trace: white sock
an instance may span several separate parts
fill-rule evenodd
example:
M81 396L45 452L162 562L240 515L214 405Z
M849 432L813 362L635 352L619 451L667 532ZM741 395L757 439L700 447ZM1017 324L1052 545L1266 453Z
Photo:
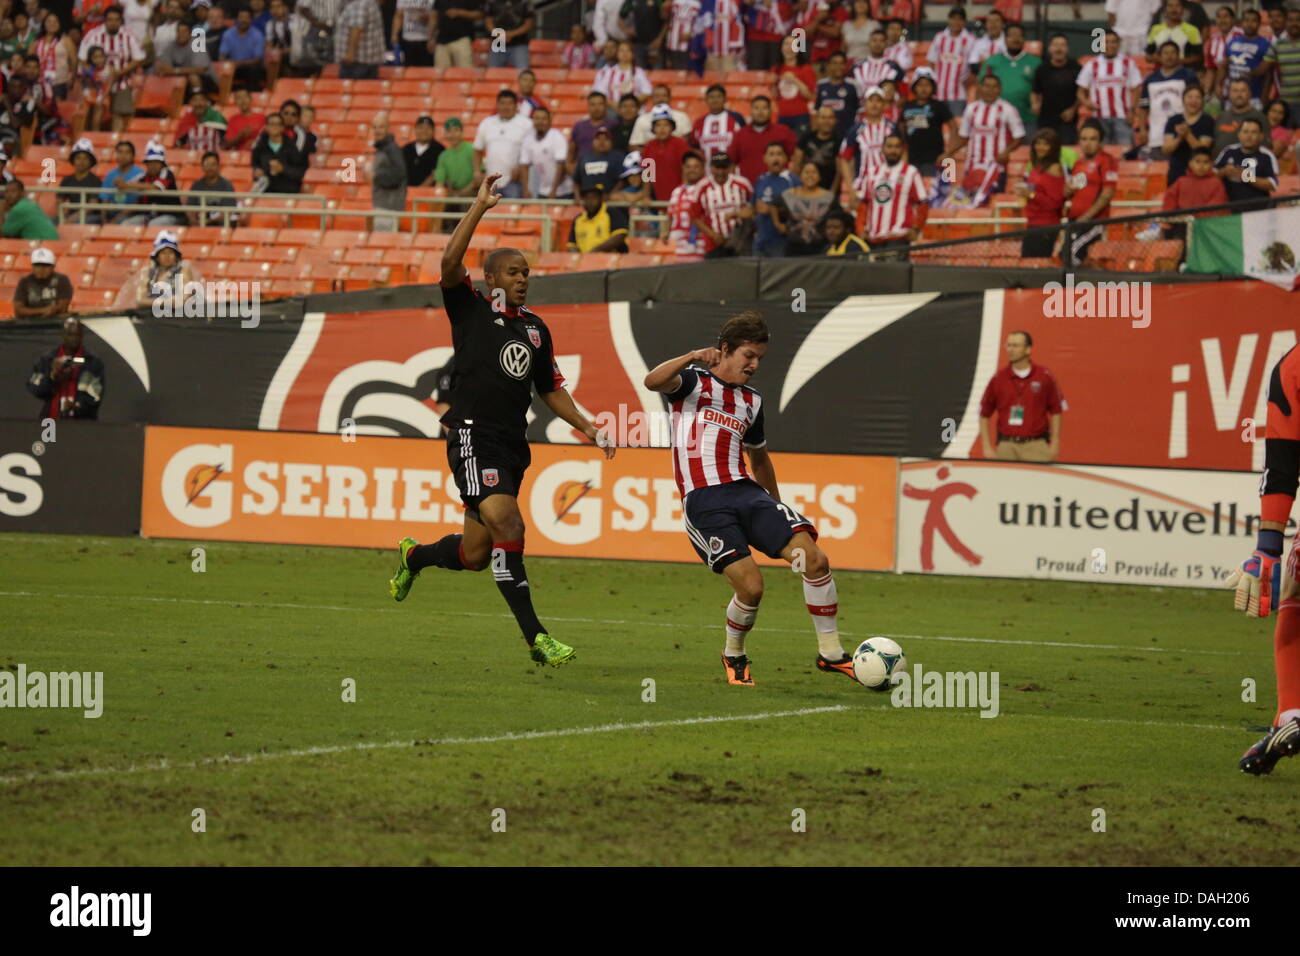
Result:
M1280 714L1275 725L1277 727L1282 726L1294 718L1300 717L1300 709L1290 709Z
M803 579L806 607L812 617L818 641L820 655L827 660L838 661L847 656L839 638L837 624L838 603L836 586L831 572L827 571L823 576L814 579L804 574Z
M756 618L757 608L744 605L734 594L727 608L726 639L724 654L729 657L738 657L745 655L745 639Z

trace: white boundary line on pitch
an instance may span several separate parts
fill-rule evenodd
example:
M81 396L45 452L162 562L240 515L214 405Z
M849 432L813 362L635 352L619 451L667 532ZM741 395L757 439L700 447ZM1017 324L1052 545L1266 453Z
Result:
M1019 639L1003 639L940 635L868 633L841 631L842 636L853 638L886 637L898 640L928 640L946 642L1123 651L1143 653L1174 653L1219 656L1239 656L1252 650L1243 644L1238 650L1194 649ZM374 613L404 613L397 608L385 607L374 608L345 606L246 601L229 599L197 599L155 596L125 595L104 595L19 591L0 591L0 597L29 597L188 604L256 608ZM546 615L548 620L566 623L690 629L715 627L717 623L697 624L566 617ZM438 609L438 615L513 619L511 614ZM758 632L785 633L807 633L802 629L759 626Z
M541 731L513 732L488 736L396 741L319 746L274 752L218 756L180 763L165 760L122 767L83 768L69 771L59 770L0 776L0 784L40 782L112 775L122 775L256 763L271 760L377 750L403 749L419 747L493 743L610 733L633 730L764 720L853 711L892 711L898 709L890 705L858 707L834 705L830 706L754 714L710 716L659 721L647 721ZM1246 728L1238 726L1165 721L1022 713L1003 713L1005 717L1057 720L1083 723L1243 732Z
M121 768L88 768L66 771L58 770L0 777L0 784L155 771L197 769L208 766L251 763L273 759L321 755L357 751L471 744L481 744L619 732L623 731L744 721L756 721L853 710L846 705L829 706L753 714L710 716L658 721L646 721L540 731L514 732L487 736L395 741L322 746L275 752L220 756L176 764L165 760Z

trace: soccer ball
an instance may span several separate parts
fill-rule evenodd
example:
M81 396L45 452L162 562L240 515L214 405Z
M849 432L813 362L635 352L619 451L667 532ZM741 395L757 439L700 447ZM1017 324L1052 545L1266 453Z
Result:
M903 650L899 644L891 639L880 637L874 637L862 642L853 654L853 665L855 677L859 682L870 689L878 691L888 691L891 686L891 678L893 674L907 671L907 661Z

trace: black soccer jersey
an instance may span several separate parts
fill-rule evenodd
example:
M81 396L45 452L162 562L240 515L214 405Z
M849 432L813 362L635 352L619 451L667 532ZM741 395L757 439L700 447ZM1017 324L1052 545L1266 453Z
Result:
M478 293L467 275L463 283L453 288L443 287L444 306L452 324L455 372L452 384L451 407L442 423L449 428L465 427L512 442L525 443L526 418L534 385L540 395L551 392L566 384L555 362L551 334L541 319L525 307L495 311L491 302Z

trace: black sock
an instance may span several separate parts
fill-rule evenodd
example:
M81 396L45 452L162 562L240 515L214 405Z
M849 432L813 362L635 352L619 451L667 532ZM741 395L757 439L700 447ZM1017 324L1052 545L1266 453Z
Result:
M412 572L417 572L428 566L434 566L457 571L466 569L460 557L460 549L463 534L450 534L432 544L415 546L409 550L407 557L408 566Z
M531 599L531 592L527 582L523 561L522 542L494 542L491 562L494 580L514 615L529 646L533 645L536 635L545 631L536 616Z

